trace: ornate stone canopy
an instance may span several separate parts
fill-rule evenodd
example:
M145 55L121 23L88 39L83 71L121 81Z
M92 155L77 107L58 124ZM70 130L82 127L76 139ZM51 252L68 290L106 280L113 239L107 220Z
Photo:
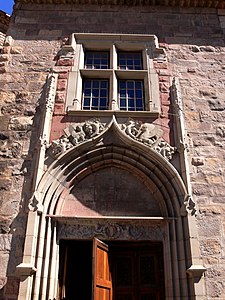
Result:
M150 5L162 6L183 7L194 7L213 8L217 8L221 9L225 8L225 1L223 0L211 0L213 1L205 0L15 0L15 3L23 3L46 4L97 4L104 5L102 4L117 5L136 5L134 6L141 5L145 6Z

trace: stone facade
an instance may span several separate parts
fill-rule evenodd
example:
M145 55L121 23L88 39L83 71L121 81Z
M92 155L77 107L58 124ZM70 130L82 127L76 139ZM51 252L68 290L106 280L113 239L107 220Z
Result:
M137 185L136 193L142 193L142 205L136 207L130 191L128 205L129 211L138 215L146 216L145 212L148 184L155 188L151 199L156 199L156 187L147 180L154 180L143 167L138 171L131 161L146 167L139 157L133 157L129 150L138 149L162 163L169 175L169 167L176 169L190 197L180 203L180 218L188 218L189 226L184 227L196 243L189 245L184 252L192 251L185 271L193 265L203 265L207 270L200 281L202 286L189 285L194 292L188 292L187 283L179 282L184 291L173 295L167 291L167 299L225 299L225 256L224 252L225 240L225 185L224 181L225 133L225 93L224 89L225 75L225 40L225 11L222 6L191 7L151 5L151 3L102 5L93 3L53 4L40 4L17 0L3 47L0 56L0 99L1 103L0 128L0 299L38 299L39 295L32 292L32 283L27 283L27 295L23 290L23 284L19 287L20 279L30 277L36 270L36 279L42 276L39 272L38 266L44 268L38 259L31 265L24 267L22 263L28 263L28 243L32 227L44 210L38 192L47 193L41 177L53 174L62 181L69 194L60 198L69 200L65 204L56 206L58 215L70 217L77 213L81 216L93 216L93 211L98 215L110 215L109 211L118 216L123 215L124 206L117 202L113 209L105 204L95 210L95 195L99 193L102 203L105 198L116 199L114 192L119 176L127 178L129 183L121 181L122 189L129 189L129 184L135 184L135 178L141 178ZM154 69L157 74L161 109L158 115L144 114L122 115L115 113L117 121L110 124L114 114L93 115L75 111L68 113L66 107L70 73L76 62L76 54L73 50L70 38L73 33L132 34L156 35L159 41L158 47L163 54L153 58ZM125 133L130 116L134 122L142 122L138 129L144 124L153 124L162 130L162 135L156 136L173 148L170 160L153 149L136 136L131 137ZM87 174L81 182L82 174L65 178L57 177L55 162L59 161L64 166L72 156L74 160L83 153L85 148L88 157L79 163L88 164L88 160L96 172ZM75 124L83 128L85 122L96 116L104 126L97 136L84 135L80 140L72 143L69 128ZM107 148L111 140L118 147L129 145L126 153L120 153L118 149L111 150L111 155L102 148L101 136ZM154 216L160 217L159 208L163 207L164 198L177 198L172 192L167 196L162 197L161 204L153 202L149 207ZM95 162L86 145L95 152L95 146L101 148L100 161ZM107 180L107 172L101 168L101 161L108 165L114 176ZM119 175L112 170L119 160L124 162L123 168ZM104 179L109 189L94 189L94 183L100 184ZM146 228L156 226L161 233L160 240L164 239L164 224L161 231L159 225L147 224ZM125 202L123 191L118 191L117 196ZM132 171L127 171L125 163L132 165ZM69 139L70 147L64 146L65 138ZM40 299L53 299L43 293ZM75 180L79 182L73 190L69 184L74 184ZM38 284L46 284L39 280L35 287L38 294ZM46 215L54 215L53 210L49 209ZM59 231L67 220L60 222ZM176 171L171 172L170 182L176 181L171 177ZM73 152L77 146L77 155ZM34 241L31 247L37 247ZM55 142L55 150L51 152Z
M9 24L9 15L8 15L2 11L0 11L0 48L1 50L4 42L5 36L5 35L7 31Z

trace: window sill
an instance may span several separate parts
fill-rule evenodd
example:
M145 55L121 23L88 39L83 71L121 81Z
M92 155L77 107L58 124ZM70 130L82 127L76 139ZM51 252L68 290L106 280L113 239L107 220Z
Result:
M145 111L131 111L111 110L74 110L74 108L75 107L71 106L67 108L67 114L73 116L95 116L93 117L109 116L126 117L147 117L145 116L152 117L159 117L159 112Z

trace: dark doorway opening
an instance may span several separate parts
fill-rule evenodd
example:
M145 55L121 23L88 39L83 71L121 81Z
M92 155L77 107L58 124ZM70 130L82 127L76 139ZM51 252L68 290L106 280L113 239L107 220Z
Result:
M60 243L60 261L59 284L59 298L69 300L152 300L165 300L164 276L163 253L163 247L162 243L156 242L111 242L103 243L107 248L107 254L99 252L99 259L92 259L95 252L93 248L95 244L91 241L80 241L62 240ZM105 258L101 255L107 255L108 264L112 291L106 293L101 290L94 292L95 286L96 278L107 273L103 261ZM96 272L99 274L94 274Z
M92 241L73 241L62 240L60 243L60 270L59 274L60 292L60 299L73 300L90 300L92 296Z

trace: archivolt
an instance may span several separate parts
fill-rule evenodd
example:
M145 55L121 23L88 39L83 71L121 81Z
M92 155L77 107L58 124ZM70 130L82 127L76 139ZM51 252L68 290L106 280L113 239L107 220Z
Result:
M165 159L155 151L144 145L130 138L120 130L116 124L112 122L105 132L96 138L72 148L56 160L48 169L42 179L38 187L39 200L43 207L44 213L49 214L57 214L60 205L69 193L72 188L82 179L91 173L96 171L101 168L105 168L110 166L114 166L118 168L123 168L135 174L146 185L159 201L162 211L163 216L172 217L180 216L180 210L186 195L186 190L182 180L176 169ZM111 144L103 141L110 139L105 138L113 134L115 143Z

